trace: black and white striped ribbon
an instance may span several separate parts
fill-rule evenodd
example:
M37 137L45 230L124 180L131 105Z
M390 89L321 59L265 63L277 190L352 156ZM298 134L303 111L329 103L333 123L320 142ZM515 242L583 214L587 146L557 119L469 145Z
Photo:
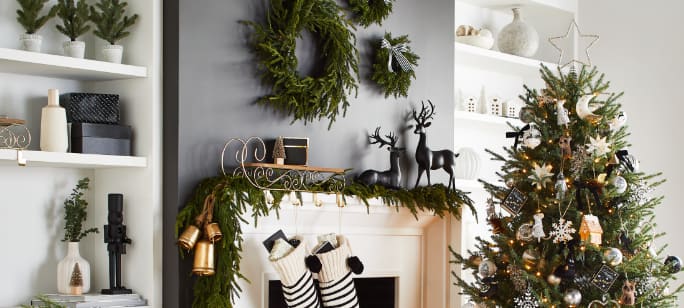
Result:
M392 66L392 62L393 58L396 59L399 65L404 72L412 71L413 69L411 64L403 54L403 52L409 51L409 47L406 43L402 43L395 45L397 46L392 46L390 42L386 39L383 39L381 43L381 47L389 50L388 69L390 72L394 72Z
M320 308L320 304L318 298L312 275L309 271L305 271L301 278L292 286L287 286L283 285L282 288L287 306L291 308Z
M319 281L319 286L323 307L328 308L358 308L359 305L353 278L352 277L352 272L350 271L345 276L338 280L325 283Z

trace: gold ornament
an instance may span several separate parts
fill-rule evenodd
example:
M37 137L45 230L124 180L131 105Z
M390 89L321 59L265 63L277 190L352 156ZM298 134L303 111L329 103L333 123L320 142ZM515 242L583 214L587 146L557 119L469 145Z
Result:
M197 275L202 276L210 276L215 274L214 244L208 241L203 239L196 243L194 260L192 272Z
M191 225L187 227L179 237L178 241L178 245L187 250L192 249L195 245L200 235L200 231L198 227L194 225Z
M210 242L215 243L221 240L223 236L218 223L210 223L205 226L205 232Z

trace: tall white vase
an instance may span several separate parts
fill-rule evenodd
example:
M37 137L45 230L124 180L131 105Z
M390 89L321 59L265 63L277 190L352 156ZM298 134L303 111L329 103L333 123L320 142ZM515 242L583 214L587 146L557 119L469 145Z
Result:
M59 105L59 91L56 89L48 89L48 105L42 108L41 120L40 143L40 148L42 151L55 152L66 152L68 148L68 139L66 113L64 108Z
M78 263L82 276L83 281L82 292L87 293L90 289L90 267L89 262L82 258L79 251L79 242L68 242L68 248L66 257L58 263L57 276L57 280L58 292L64 294L71 294L72 292L71 287L69 286L74 268L75 264Z
M524 22L520 14L520 8L513 8L514 18L512 22L504 27L499 33L497 38L499 51L506 53L526 57L530 57L534 55L538 49L539 45L539 37L537 31L530 25Z

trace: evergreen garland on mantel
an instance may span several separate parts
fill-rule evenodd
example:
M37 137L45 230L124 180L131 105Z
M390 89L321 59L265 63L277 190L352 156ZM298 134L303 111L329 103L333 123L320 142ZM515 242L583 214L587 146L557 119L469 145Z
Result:
M232 308L241 291L239 284L240 279L249 282L240 272L240 267L243 238L241 223L249 223L245 216L249 206L255 226L259 217L267 216L273 212L278 213L279 205L284 193L280 191L271 191L275 199L273 205L268 205L265 200L263 191L251 185L246 178L235 176L221 176L206 179L199 184L193 197L178 214L175 227L176 237L188 226L193 223L195 218L202 210L205 198L210 194L214 194L215 198L214 217L223 232L224 239L216 244L216 275L206 277L198 277L194 286L194 294L193 307L221 307ZM462 205L466 205L475 214L473 202L466 193L459 190L453 191L440 184L408 190L390 190L379 186L369 187L356 183L350 183L343 191L344 196L356 196L368 206L368 199L380 198L389 206L408 208L416 216L421 211L431 211L440 217L448 215L460 218ZM327 192L324 186L313 192ZM181 249L181 256L185 253Z

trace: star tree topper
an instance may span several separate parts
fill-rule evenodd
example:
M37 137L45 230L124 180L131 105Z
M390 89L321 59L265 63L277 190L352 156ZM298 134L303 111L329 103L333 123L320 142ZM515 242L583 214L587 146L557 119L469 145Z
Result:
M550 43L555 49L559 51L558 65L563 68L571 64L580 64L584 66L592 66L591 59L589 55L589 49L599 40L600 36L596 35L586 35L581 32L575 20L574 19L569 26L567 31L564 35L555 37L551 37L548 39ZM585 38L590 38L591 40L588 44L584 51L587 59L586 63L582 61L578 58L573 58L569 61L563 64L563 58L565 51L557 45L556 41L571 39L570 36L571 32L578 34L578 38L582 39Z

